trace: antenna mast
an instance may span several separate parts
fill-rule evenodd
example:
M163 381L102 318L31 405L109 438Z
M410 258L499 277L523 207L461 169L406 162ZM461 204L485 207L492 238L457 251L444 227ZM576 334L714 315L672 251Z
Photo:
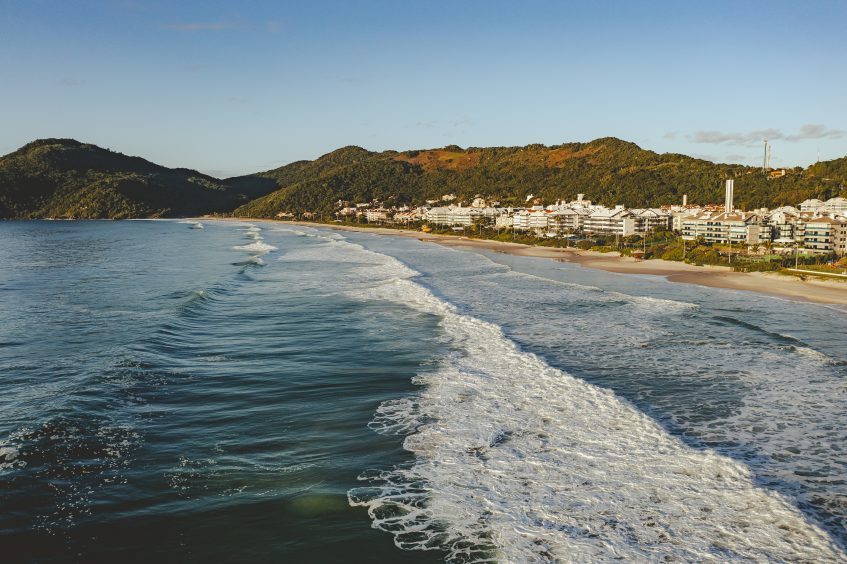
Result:
M764 146L763 163L763 173L767 174L768 162L768 141L766 137L765 139L763 139Z

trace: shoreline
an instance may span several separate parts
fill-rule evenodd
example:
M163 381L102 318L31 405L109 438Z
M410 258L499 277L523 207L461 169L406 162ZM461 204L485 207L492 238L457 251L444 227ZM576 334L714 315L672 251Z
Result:
M204 217L197 219L216 220L257 221L365 233L415 238L421 241L439 244L447 247L477 249L528 257L547 258L613 273L660 276L671 282L742 291L749 291L795 301L834 305L847 305L847 283L815 279L803 280L774 273L760 272L747 273L734 271L726 266L696 266L681 262L656 259L637 261L630 257L620 257L615 254L569 248L546 247L482 239L474 239L459 235L433 234L414 230L377 227L366 228L301 221L281 221L269 219Z

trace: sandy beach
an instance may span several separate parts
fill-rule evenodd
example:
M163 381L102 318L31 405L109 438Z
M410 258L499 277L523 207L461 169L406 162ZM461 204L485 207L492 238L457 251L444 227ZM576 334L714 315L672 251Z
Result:
M426 233L414 230L383 228L367 228L306 222L285 221L285 223L321 228L408 237L449 247L472 248L521 256L548 258L614 273L662 276L671 282L755 292L793 300L827 304L847 304L847 282L809 278L805 280L775 273L740 273L723 266L696 266L680 262L657 260L637 261L630 257L620 257L613 253L602 253L571 248L555 248L471 238L462 236Z

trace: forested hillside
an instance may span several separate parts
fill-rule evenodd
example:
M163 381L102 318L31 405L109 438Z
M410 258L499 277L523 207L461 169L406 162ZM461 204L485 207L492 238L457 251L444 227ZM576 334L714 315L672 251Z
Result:
M167 217L230 212L240 216L272 217L281 212L314 212L329 217L337 201L366 202L378 200L387 205L420 204L453 192L460 201L470 202L477 193L507 205L522 205L530 193L547 203L573 199L579 192L596 202L641 207L680 202L685 193L690 203L715 203L723 201L723 179L735 178L736 204L743 208L796 204L809 197L826 198L847 194L847 157L787 171L784 177L768 179L759 168L714 163L678 154L659 154L615 138L605 138L586 143L573 143L555 146L533 145L522 147L462 148L454 146L428 150L374 153L358 147L344 147L312 161L299 161L270 171L221 180L187 169L170 169L145 160L69 139L39 139L0 159L0 218L102 218Z
M723 201L723 178L735 177L736 204L745 208L794 204L810 197L827 198L844 193L843 188L847 182L847 158L817 164L807 169L792 169L782 178L767 179L759 168L714 163L678 154L659 154L615 138L604 138L587 143L573 143L555 146L531 145L523 147L463 148L452 146L431 150L373 153L357 147L345 147L313 161L301 161L273 170L227 181L236 186L259 182L276 184L277 190L236 210L236 215L270 217L281 211L329 213L336 200L367 202L376 199L389 204L418 204L451 192L467 202L478 193L508 204L520 204L531 193L548 203L560 199L570 200L580 193L607 205L622 204L634 207L679 203L684 193L690 202L713 203Z
M255 197L267 193L260 190L234 190L219 180L192 170L166 168L137 157L132 157L69 139L45 139L32 142L12 153L0 158L0 218L114 218L180 216L229 211Z

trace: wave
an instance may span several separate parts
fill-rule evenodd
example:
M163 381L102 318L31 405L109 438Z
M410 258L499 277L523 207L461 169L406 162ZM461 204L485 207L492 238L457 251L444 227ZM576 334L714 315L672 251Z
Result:
M179 221L176 223L189 225L190 230L191 229L204 229L204 226L201 222L197 221L187 220L183 220L185 221Z
M359 479L368 484L348 491L349 504L366 508L375 528L391 533L400 549L445 550L450 561L524 561L677 558L687 560L767 559L778 560L838 560L844 558L825 533L782 497L758 487L749 468L715 452L688 447L630 404L611 393L554 368L509 340L499 326L464 314L413 280L418 273L392 258L348 242L335 247L372 264L363 268L375 283L349 290L346 295L361 300L385 300L438 317L451 351L433 371L419 373L420 394L381 404L370 426L379 433L406 435L404 447L416 455L413 463L387 469L367 471ZM639 305L650 308L667 303L648 298Z
M238 250L252 252L257 253L266 254L270 252L278 250L278 248L272 245L268 244L263 241L257 241L244 245L234 246L233 249Z
M264 266L265 262L258 256L253 256L249 259L232 263L235 266Z
M486 261L487 269L485 274L494 274L507 273L516 277L542 281L546 284L553 284L560 287L605 298L609 304L616 303L622 306L635 307L647 313L658 313L665 315L672 313L683 313L698 310L700 305L679 300L633 295L609 290L595 286L560 280L531 273L514 270L511 266L492 260L490 256L475 249L461 248L445 248L455 253L463 253L472 252ZM569 269L557 268L557 271L567 272ZM468 273L466 268L462 273L465 277Z
M302 237L306 237L322 239L329 241L346 241L346 238L342 235L338 233L306 227L303 227L299 229L290 227L277 227L271 230L278 233L287 233Z
M779 348L793 352L813 360L819 361L821 364L840 365L845 364L815 349L807 343L793 336L773 331L765 328L753 323L748 322L726 315L716 315L711 318L718 323L724 323L742 328L761 335L776 343Z

